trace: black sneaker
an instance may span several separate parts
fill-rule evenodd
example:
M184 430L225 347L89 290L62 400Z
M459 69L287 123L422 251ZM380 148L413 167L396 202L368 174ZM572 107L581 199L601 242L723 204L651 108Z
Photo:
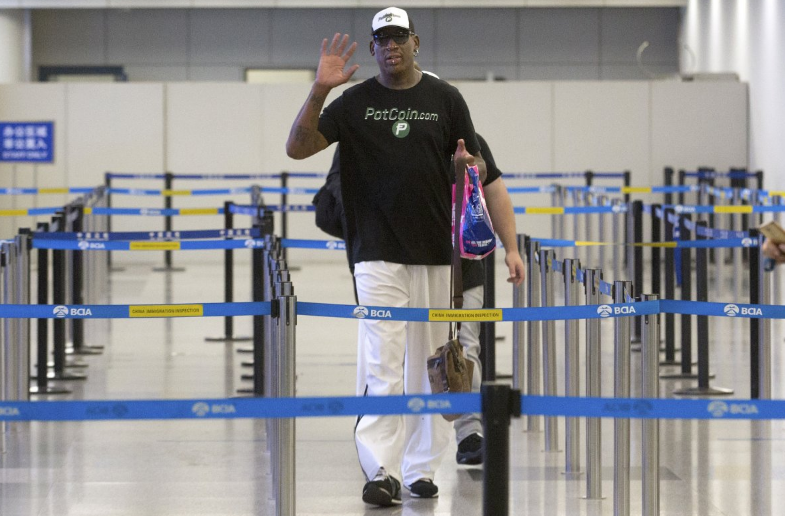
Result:
M471 465L482 464L483 460L483 454L482 450L483 442L483 437L476 433L473 433L461 441L458 445L458 450L456 456L457 463L460 464Z
M419 479L410 486L408 486L412 497L419 498L434 498L438 497L438 487L429 479Z
M368 504L387 507L401 504L401 493L400 482L396 479L387 475L384 468L380 468L373 480L366 483L363 490L362 498L364 502Z

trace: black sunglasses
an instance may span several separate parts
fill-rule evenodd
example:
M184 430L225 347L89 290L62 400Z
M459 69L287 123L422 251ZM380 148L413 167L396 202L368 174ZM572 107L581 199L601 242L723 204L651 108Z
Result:
M375 44L379 46L387 46L391 38L398 45L404 45L409 39L411 35L414 35L414 32L410 31L405 32L398 32L391 34L374 34L373 37Z

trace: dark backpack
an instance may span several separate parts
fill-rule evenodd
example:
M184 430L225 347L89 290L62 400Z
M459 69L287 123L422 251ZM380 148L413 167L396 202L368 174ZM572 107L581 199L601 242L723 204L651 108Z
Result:
M339 164L339 152L336 150L331 168L327 176L326 181L314 197L312 202L315 207L315 220L316 226L329 235L339 239L344 239L344 215L341 194Z

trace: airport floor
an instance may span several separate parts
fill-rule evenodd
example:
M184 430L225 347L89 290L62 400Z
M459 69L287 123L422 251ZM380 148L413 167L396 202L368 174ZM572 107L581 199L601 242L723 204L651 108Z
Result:
M5 516L115 516L274 515L269 458L263 421L246 420L20 423L9 429L0 465L0 515ZM87 380L67 383L73 394L45 399L166 399L232 396L249 382L239 380L249 356L236 351L249 344L205 342L204 337L222 335L222 318L184 319L122 319L87 322L87 343L106 346L102 355L85 357ZM662 420L661 425L660 515L771 516L784 513L785 468L777 457L785 457L785 421L770 422ZM404 490L402 507L387 509L365 506L361 500L363 481L352 436L353 418L317 418L297 420L296 515L429 515L476 516L482 514L482 469L455 464L455 442L435 478L441 493L435 500L412 499ZM543 432L528 432L525 419L511 425L511 514L534 516L613 515L613 421L603 420L603 500L587 500L585 476L564 476L564 444L558 452L543 452ZM299 316L297 328L297 389L300 396L354 395L356 321ZM124 271L113 272L107 291L113 304L221 302L224 278L221 263L186 263L184 272L152 272L152 263L127 263ZM710 322L712 371L717 374L712 384L735 389L734 397L749 398L748 322L719 317ZM352 304L351 277L342 262L309 263L292 272L296 296L304 301ZM632 421L631 515L642 514L640 423ZM783 328L777 321L772 327L774 399L785 398L780 378L784 370ZM502 376L511 374L511 323L498 323L497 373ZM612 394L613 323L603 322L603 396ZM239 264L236 273L236 301L249 300L248 265ZM498 270L497 306L511 306L511 291ZM693 382L662 380L661 395L671 398L673 389ZM250 319L234 319L238 335L250 333ZM639 378L639 354L633 354L633 386ZM727 271L720 292L729 291L732 274ZM122 265L122 255L116 254L115 262Z

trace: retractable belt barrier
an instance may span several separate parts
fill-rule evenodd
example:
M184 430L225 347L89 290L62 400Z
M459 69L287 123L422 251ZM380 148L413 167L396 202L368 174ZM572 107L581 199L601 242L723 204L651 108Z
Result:
M74 187L72 188L0 188L0 195L22 195L67 194L84 194L92 192L95 189L91 187Z
M239 228L237 229L203 230L152 231L122 232L40 232L33 235L34 240L82 240L111 241L134 240L175 240L221 238L232 238L255 237L261 236L261 231L257 228Z
M52 421L210 419L329 417L372 415L475 413L481 411L481 395L474 393L456 394L358 397L238 398L160 400L53 401L41 402L0 402L0 421ZM522 395L520 411L524 415L639 419L710 420L764 420L785 419L785 401L737 399L727 401L707 400L639 398L607 398L540 396Z
M173 179L184 180L243 180L266 179L281 179L282 173L270 173L268 174L171 174ZM166 179L166 174L147 174L117 173L107 172L106 177L110 179ZM289 172L287 177L294 178L326 178L326 173L303 173Z
M153 196L200 196L223 195L234 195L247 194L251 193L251 187L238 187L240 188L218 189L162 189L139 189L111 188L107 189L107 193L114 195ZM264 193L272 193L302 195L312 195L317 193L319 189L311 188L299 188L263 187L259 189Z
M430 308L410 308L332 304L297 301L297 315L337 318L429 322L482 321L551 321L589 319L600 319L661 314L682 314L740 318L785 319L785 306L669 300L663 300L560 307L502 308L465 310ZM0 318L101 319L156 317L205 317L270 315L270 302L241 302L237 303L201 303L166 305L54 305L0 304Z
M660 242L646 242L624 243L579 241L556 239L543 239L535 238L531 240L539 242L543 247L575 247L598 246L621 246L644 247L679 248L741 248L758 247L759 243L748 236L743 238L717 238L713 240L680 240ZM710 235L715 236L722 234L731 232L724 230L715 231ZM709 232L705 231L697 233L704 237Z
M251 249L264 247L264 240L256 237L262 232L258 229L194 231L146 232L104 233L96 234L68 233L35 234L32 243L32 248L39 249L71 250L78 251L120 251L124 250L137 251L236 249ZM336 250L346 250L345 242L338 240L281 239L281 245L285 248L294 248ZM196 240L203 237L225 238L221 240ZM61 239L51 235L62 235Z

